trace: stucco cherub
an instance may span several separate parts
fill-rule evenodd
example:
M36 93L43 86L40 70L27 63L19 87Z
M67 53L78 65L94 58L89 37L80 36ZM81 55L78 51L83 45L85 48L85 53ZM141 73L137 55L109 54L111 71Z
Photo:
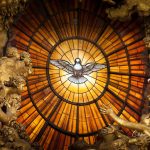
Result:
M30 56L27 52L24 52L20 54L18 53L17 48L13 47L8 47L7 50L7 57L4 57L0 59L0 94L1 92L0 97L4 97L8 94L13 93L20 93L23 89L24 84L25 86L27 76L32 73L32 65L31 61Z
M21 54L18 53L17 48L13 47L8 47L7 50L7 57L2 57L0 60L0 107L0 120L1 122L6 124L13 119L16 119L17 110L19 107L21 99L20 95L22 90L26 83L26 79L29 74L32 73L32 65L31 61L30 56L27 52L24 52Z
M19 109L21 100L21 96L17 94L9 94L11 95L7 95L4 99L1 99L0 104L0 122L3 124L7 124L7 125L9 124L11 120L15 120L17 117L17 110Z
M17 60L21 59L20 58L20 53L19 55L18 51L16 47L8 47L7 50L7 57L9 58L13 58Z

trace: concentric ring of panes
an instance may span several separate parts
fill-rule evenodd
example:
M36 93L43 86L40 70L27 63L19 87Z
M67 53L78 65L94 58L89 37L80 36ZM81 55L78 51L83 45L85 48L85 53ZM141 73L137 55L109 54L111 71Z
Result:
M50 82L52 87L55 94L64 99L71 102L80 103L85 103L90 102L96 99L98 99L104 90L106 86L107 80L107 67L96 72L92 72L91 74L84 76L88 79L86 82L79 84L74 83L68 80L68 79L71 75L63 70L51 64L50 64L49 68ZM74 64L76 58L80 58L82 65L86 65L88 63L93 63L93 62L101 64L106 64L106 60L102 52L98 47L91 43L87 41L80 39L70 39L72 40L68 40L61 43L57 46L56 47L50 57L50 60L63 60L67 61L71 64ZM83 46L84 41L85 42L87 43L87 47Z

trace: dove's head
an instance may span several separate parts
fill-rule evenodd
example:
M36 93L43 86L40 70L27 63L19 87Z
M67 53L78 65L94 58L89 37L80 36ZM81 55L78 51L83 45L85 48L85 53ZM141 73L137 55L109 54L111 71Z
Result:
M80 58L76 58L75 61L75 63L81 63L81 59Z

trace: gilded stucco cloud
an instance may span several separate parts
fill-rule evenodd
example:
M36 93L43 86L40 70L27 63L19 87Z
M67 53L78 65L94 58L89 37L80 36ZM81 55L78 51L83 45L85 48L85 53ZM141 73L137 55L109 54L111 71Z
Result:
M132 14L132 13L136 12L140 15L138 16L149 16L150 12L150 0L126 0L124 4L117 8L110 8L106 10L107 13L109 18L113 19L117 19L121 20L121 21L130 19L130 18Z

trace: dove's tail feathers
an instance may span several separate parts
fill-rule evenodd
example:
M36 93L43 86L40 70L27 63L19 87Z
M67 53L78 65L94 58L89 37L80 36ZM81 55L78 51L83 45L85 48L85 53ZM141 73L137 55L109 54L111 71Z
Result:
M83 76L79 77L71 76L68 78L70 82L72 82L76 84L81 84L86 82L87 80L88 79Z

